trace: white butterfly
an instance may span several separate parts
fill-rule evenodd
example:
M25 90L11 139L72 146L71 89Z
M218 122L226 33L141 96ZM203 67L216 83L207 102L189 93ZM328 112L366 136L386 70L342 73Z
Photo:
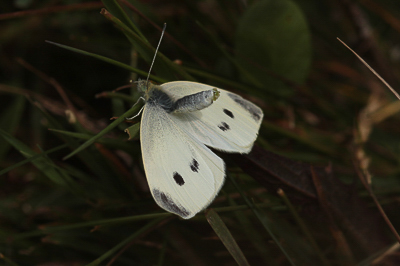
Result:
M225 176L225 166L223 160L207 147L228 152L249 153L256 139L263 116L262 109L238 95L218 88L203 84L185 81L178 81L166 83L158 86L141 79L138 83L138 89L143 92L146 103L144 107L141 123L140 137L143 161L148 183L152 194L158 205L167 211L178 215L185 219L189 219L208 206L216 196L222 187Z

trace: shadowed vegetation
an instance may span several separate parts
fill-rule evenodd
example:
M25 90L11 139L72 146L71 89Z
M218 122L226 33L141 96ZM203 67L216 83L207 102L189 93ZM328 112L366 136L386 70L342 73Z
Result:
M396 244L400 240L395 229L400 227L399 205L400 181L400 101L349 51L336 38L343 40L371 65L395 89L400 87L400 7L395 1L359 0L320 1L286 0L237 1L229 0L191 1L166 1L104 0L100 2L14 0L0 4L0 236L0 261L9 265L246 265L394 265L400 263ZM223 189L208 209L187 221L160 210L150 194L143 169L138 132L140 118L127 122L123 118L135 115L141 106L131 107L140 95L133 81L146 77L163 22L168 24L150 79L158 83L179 80L195 81L233 91L263 108L264 119L253 151L247 155L217 153L226 161L227 177Z

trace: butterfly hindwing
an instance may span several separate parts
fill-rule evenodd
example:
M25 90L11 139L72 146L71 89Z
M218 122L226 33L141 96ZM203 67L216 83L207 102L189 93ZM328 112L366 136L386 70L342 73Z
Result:
M143 160L146 175L151 192L156 201L159 206L168 211L176 214L186 219L190 218L210 204L219 191L223 183L225 172L224 162L202 143L182 129L182 125L176 123L173 118L174 115L169 114L159 105L153 102L148 102L145 107L143 112L141 126L141 144Z

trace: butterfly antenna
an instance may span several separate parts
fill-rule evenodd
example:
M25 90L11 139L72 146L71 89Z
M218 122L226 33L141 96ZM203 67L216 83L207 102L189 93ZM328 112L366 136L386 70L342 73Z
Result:
M160 37L158 45L157 45L155 53L150 67L146 81L146 85L148 86L149 79L150 73L152 69L153 65L155 61L156 56L162 40L164 33L166 29L166 25L167 25L165 22L162 30L161 37Z

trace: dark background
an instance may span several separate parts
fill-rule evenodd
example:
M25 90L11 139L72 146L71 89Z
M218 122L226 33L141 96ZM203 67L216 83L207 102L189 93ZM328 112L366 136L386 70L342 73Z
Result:
M235 258L246 258L252 265L363 265L367 264L394 265L399 258L396 250L382 253L396 243L395 228L399 228L400 155L399 101L359 60L335 38L340 38L350 46L396 89L399 85L400 33L400 6L396 1L352 0L328 1L293 0L243 1L236 0L184 1L112 1L16 1L0 2L0 161L1 165L0 188L0 260L12 265L84 265L99 258L100 265L211 264L235 265ZM185 221L161 211L149 193L143 169L138 134L130 142L123 130L130 125L124 122L88 148L67 160L62 158L111 124L110 118L125 113L139 96L130 81L145 77L87 55L71 51L45 42L50 41L116 60L148 73L149 63L116 24L99 13L104 6L124 23L132 22L153 47L159 42L160 28L166 22L168 35L163 40L159 51L176 64L177 69L166 67L158 56L153 74L164 81L188 80L182 73L190 73L191 79L235 92L259 105L264 111L264 119L255 148L250 155L231 155L217 153L225 160L229 177L222 191L211 206L216 212L199 213L195 218ZM119 5L126 14L125 20L115 11ZM58 149L43 156L31 157L52 149ZM109 92L122 86L129 88L116 93ZM383 211L379 211L376 202L380 202ZM383 212L389 216L385 222ZM236 241L238 249L231 247Z

